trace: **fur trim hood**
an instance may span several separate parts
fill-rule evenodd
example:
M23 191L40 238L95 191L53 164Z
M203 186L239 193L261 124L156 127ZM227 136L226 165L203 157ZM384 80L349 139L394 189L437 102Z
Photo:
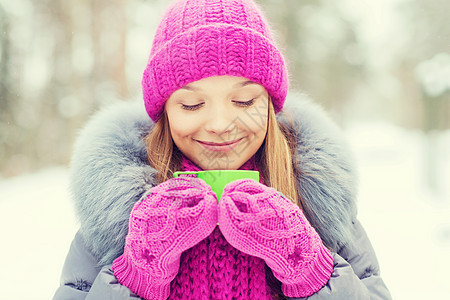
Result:
M80 226L80 231L87 245L102 266L108 264L122 254L128 227L129 216L133 206L149 188L155 185L156 171L148 164L146 151L143 138L153 125L142 103L128 103L124 102L113 105L95 115L81 132L75 146L71 164L70 185L76 212ZM302 196L309 208L306 213L310 221L326 244L336 251L344 245L352 245L351 224L356 216L356 176L350 151L339 130L325 114L321 108L302 95L291 96L287 99L284 109L276 117L282 122L292 122L298 149L294 158L300 172L297 176Z

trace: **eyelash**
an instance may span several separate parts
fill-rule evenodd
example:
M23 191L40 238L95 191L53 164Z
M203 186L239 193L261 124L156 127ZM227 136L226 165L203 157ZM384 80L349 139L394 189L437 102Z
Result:
M243 107L248 107L254 104L255 100L255 98L252 99L248 101L240 102L242 101L232 101L237 105Z
M198 103L200 104L192 105L188 105L182 104L182 108L185 110L189 110L191 111L199 109L204 103Z
M248 101L233 101L237 106L244 107L248 107L254 104L255 100L255 98ZM200 104L192 105L188 105L182 104L182 108L185 110L193 111L199 109L205 103L198 103Z

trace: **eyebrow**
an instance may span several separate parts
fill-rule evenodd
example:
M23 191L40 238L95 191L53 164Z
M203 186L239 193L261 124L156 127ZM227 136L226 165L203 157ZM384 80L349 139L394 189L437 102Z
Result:
M246 80L248 81L245 81L238 83L233 86L234 88L238 88L253 84L258 84L255 82L250 80ZM187 84L179 89L184 89L192 91L197 91L200 89L195 87L194 87Z
M242 87L253 84L258 84L255 82L250 80L246 80L248 81L241 82L233 86L236 87Z
M198 88L197 88L187 85L184 86L179 89L184 89L192 91L198 91Z

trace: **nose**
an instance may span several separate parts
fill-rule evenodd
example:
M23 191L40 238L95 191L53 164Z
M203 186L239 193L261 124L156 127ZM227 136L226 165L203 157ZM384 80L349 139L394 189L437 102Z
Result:
M219 135L230 133L234 129L236 116L234 116L223 107L219 106L209 112L208 121L205 125L205 130L211 133Z

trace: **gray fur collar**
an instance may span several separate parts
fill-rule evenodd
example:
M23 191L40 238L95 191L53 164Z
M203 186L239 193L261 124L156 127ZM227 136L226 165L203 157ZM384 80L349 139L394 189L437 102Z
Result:
M116 104L96 114L82 131L75 145L71 168L71 189L80 226L80 231L90 249L101 265L109 264L122 253L127 232L129 215L134 203L139 200L142 194L155 185L155 170L147 164L146 152L142 138L153 124L145 111L143 104L139 103L122 103ZM311 222L327 245L336 250L346 244L352 244L351 224L356 214L356 178L349 150L338 129L318 106L303 96L289 96L283 112L278 115L280 121L285 122L288 115L293 120L298 147L295 159L302 172L297 177L300 183L301 193L311 209L307 213Z

